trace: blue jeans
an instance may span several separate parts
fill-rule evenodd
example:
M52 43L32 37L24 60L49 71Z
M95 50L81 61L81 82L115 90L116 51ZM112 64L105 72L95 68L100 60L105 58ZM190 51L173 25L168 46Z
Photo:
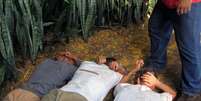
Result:
M167 50L167 46L173 30L174 28L176 39L176 40L179 51L182 64L182 91L187 94L192 95L196 94L201 93L201 3L196 3L192 4L192 6L191 11L186 14L180 15L176 14L176 9L169 9L164 6L159 0L155 7L153 12L149 21L149 29L151 44L151 55L149 59L149 65L157 69L162 69L165 67L166 63Z

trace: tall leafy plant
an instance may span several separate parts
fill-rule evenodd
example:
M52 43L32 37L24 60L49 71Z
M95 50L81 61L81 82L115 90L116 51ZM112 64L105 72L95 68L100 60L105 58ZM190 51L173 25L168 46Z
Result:
M10 73L15 74L17 69L15 67L15 53L20 54L29 57L33 60L36 58L38 52L42 47L43 26L42 25L42 14L41 1L37 0L0 0L0 55L3 59L0 62L2 62L7 65L5 69L1 69L1 74L12 72ZM5 71L3 70L7 70L7 72Z
M42 11L41 4L36 0L25 0L23 1L21 0L16 3L17 4L15 9L16 21L16 30L17 38L21 48L23 48L22 51L23 52L25 56L29 56L34 60L40 48L41 50L42 46L42 37L43 33L42 20Z
M148 13L152 13L153 10L155 5L156 4L158 0L149 0L148 3Z
M66 4L66 8L59 18L59 19L56 25L56 29L63 27L65 23L65 28L71 29L76 27L79 31L77 32L81 32L85 40L88 36L90 36L90 29L94 26L103 26L119 24L120 25L125 25L132 24L141 20L141 19L145 14L144 15L146 9L142 8L144 7L146 8L144 0L64 0Z
M5 75L5 66L1 64L0 65L0 87L2 83L3 83Z
M36 58L38 51L42 49L43 25L43 21L56 21L56 25L55 29L60 29L56 31L63 32L63 29L68 29L72 30L68 35L74 34L73 31L76 32L81 33L84 39L91 35L91 30L93 26L109 26L118 24L119 25L125 25L132 24L141 19L144 14L146 6L144 6L144 0L56 0L58 1L50 0L0 0L0 55L3 59L3 63L7 65L6 69L16 71L15 64L15 57L16 53L24 56L29 57L33 60ZM51 15L49 19L49 15Z
M9 8L8 7L2 8L5 6L3 5L8 5L10 8L12 2L9 0L5 2L2 0L0 0L0 51L1 55L3 58L2 62L0 63L5 62L3 63L9 65L7 69L8 70L10 70L10 73L11 71L13 75L15 72L15 62L14 55L13 44L11 36L11 33L12 31L8 29L11 29L11 24L9 23L12 23L11 17L8 15L12 14L10 12L5 13L5 10L8 10L9 11ZM1 68L1 72L0 70L1 75L1 79L2 81L4 76L2 76L6 73L5 68L4 70L2 66Z
M96 0L65 0L66 5L66 9L65 10L61 16L57 24L60 28L64 21L66 21L67 25L66 24L67 28L72 28L72 27L76 28L81 29L82 35L84 39L87 39L88 35L89 37L91 33L91 29L94 24L96 18L95 13L96 15Z
M84 39L86 39L90 34L90 29L92 26L94 22L95 18L94 14L95 16L96 6L96 0L81 0L81 3L80 0L77 0L77 2L78 12L80 17L81 27Z

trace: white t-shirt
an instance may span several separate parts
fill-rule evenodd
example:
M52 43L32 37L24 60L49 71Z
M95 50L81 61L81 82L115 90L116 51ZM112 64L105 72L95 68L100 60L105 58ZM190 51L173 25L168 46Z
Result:
M172 97L169 93L159 93L152 91L149 87L142 85L134 85L126 83L122 83L118 84L115 88L114 94L115 98L114 101L172 101L173 98Z
M70 82L68 84L61 88L61 90L69 92L74 92L79 94L83 96L89 101L102 101L109 91L112 88L119 83L122 77L122 75L109 69L108 66L107 66L103 64L100 65L95 63L96 62L83 61L78 70L75 72L74 76Z

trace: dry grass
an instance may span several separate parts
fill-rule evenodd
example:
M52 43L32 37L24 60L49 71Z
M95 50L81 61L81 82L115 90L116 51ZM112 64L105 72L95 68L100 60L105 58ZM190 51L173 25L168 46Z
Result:
M45 59L52 56L56 53L55 52L67 49L68 50L77 55L80 59L85 60L94 60L98 55L112 56L116 57L118 60L124 67L129 69L132 65L135 60L140 58L144 58L148 56L149 50L149 41L146 23L145 22L145 26L143 25L131 25L126 28L122 27L112 27L108 29L105 29L97 30L93 36L89 38L88 42L86 42L79 38L71 39L69 43L59 43L53 46L50 47L54 47L42 53L38 56L35 65L30 62L25 60L20 60L19 58L19 61L24 61L21 63L19 62L17 66L21 68L22 68L23 71L17 83L13 84L9 84L9 86L5 87L3 96L9 91L15 88L16 86L21 84L29 78L31 74L35 69L35 66ZM168 55L169 53L168 61L169 59L168 65L167 72L166 72L159 77L173 86L173 87L177 87L176 84L180 84L178 82L178 76L180 68L179 69L180 65L179 58L178 58L176 46L174 40L172 40L168 49ZM106 101L110 101L111 100L111 96L110 96L106 98Z

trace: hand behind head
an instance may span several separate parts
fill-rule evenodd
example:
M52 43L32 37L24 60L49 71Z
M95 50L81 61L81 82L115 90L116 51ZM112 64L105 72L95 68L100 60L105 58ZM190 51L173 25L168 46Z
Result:
M60 52L56 53L55 59L58 61L61 61L65 62L69 64L75 64L75 59L74 61L75 58L76 57L69 52L67 51L63 52Z
M153 73L149 72L146 73L142 75L144 76L141 76L140 81L140 83L149 87L152 89L153 89L158 85L159 81L154 75Z

